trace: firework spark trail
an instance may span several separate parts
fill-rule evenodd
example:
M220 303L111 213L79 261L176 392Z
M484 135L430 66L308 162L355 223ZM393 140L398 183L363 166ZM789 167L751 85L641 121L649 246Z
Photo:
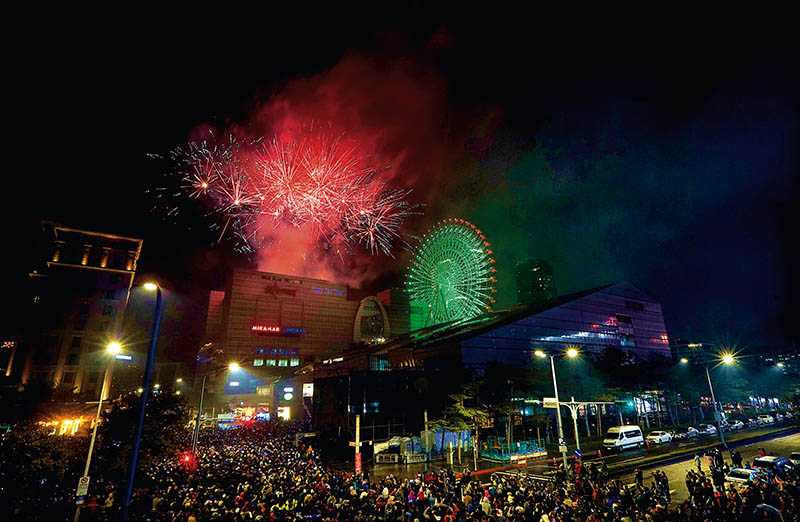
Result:
M357 245L373 255L380 253L390 255L393 244L401 237L400 228L405 219L418 212L406 200L411 190L390 188L366 162L355 144L325 135L311 135L288 141L278 139L241 141L231 135L221 142L215 140L194 142L174 149L169 155L179 180L179 189L173 193L167 189L154 191L172 215L179 211L180 203L172 200L202 200L208 204L212 213L221 217L222 225L214 224L214 228L220 230L219 238L229 235L238 240L237 250L251 252L259 247L259 239L265 218L270 219L276 228L284 223L294 227L311 226L317 237L336 247L337 253Z

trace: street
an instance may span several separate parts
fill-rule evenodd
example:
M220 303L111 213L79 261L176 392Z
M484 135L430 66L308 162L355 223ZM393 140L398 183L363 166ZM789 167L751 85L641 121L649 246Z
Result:
M661 467L655 467L644 470L645 484L650 482L653 470L659 469L667 474L672 492L672 503L677 504L685 501L688 497L685 481L686 472L695 465L692 457L687 460ZM741 453L744 463L751 462L758 452L758 448L764 448L770 453L786 456L792 451L800 450L800 434L794 434L774 439L740 446L736 449ZM623 483L630 484L635 481L633 472L622 476ZM703 470L708 472L708 464L703 462ZM724 452L726 462L730 462L728 453Z

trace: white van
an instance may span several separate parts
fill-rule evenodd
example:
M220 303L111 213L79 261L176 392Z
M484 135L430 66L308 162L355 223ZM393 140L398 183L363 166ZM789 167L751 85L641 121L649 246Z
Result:
M633 447L642 447L644 444L644 439L642 431L638 425L625 425L613 427L609 429L603 442L604 448L621 450Z

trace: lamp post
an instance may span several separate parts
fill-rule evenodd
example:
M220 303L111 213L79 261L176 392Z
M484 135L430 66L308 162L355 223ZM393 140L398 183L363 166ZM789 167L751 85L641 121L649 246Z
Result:
M724 436L724 427L722 421L722 414L716 399L712 381L708 364L704 364L704 367L715 413L720 439L723 446L728 447ZM722 365L729 366L736 364L737 360L735 353L724 351L718 354L716 366ZM679 360L681 364L688 364L688 359L684 357Z
M156 350L161 319L163 302L161 288L155 283L149 282L142 285L147 291L155 291L156 297L154 318L152 327L150 344L145 366L141 396L138 411L138 420L128 472L128 479L125 496L123 500L123 520L128 521L129 509L132 498L133 489L138 462L146 408L150 392L152 376L156 355Z
M111 356L105 370L100 392L93 428L83 474L82 477L88 477L92 459L100 417L102 410L103 400L106 394L106 382L110 390L110 372L115 356L122 352L122 346L120 342L116 341L112 341L107 346L105 352ZM80 515L82 505L78 503L74 517L74 521L78 522Z
M568 468L566 449L566 442L564 438L563 428L560 410L560 406L555 365L555 359L556 355L551 353L549 357L553 381L554 394L557 406L557 423L559 442L559 448L562 454L563 464L566 472ZM579 351L575 347L570 347L564 352L564 356L570 358L574 358L579 355ZM548 357L548 354L541 350L536 350L534 353L537 357L542 358Z
M235 372L241 369L241 368L238 362L232 362L225 366L205 372L202 379L201 390L198 406L195 425L192 438L192 452L196 454L199 437L199 432L201 416L203 405L206 382L208 376L221 370L227 369L232 372Z

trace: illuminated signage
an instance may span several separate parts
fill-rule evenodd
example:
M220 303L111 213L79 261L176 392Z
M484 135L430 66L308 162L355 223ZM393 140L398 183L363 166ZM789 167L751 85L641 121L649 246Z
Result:
M304 383L302 389L302 396L305 397L313 397L314 385L313 383Z
M296 296L296 289L290 288L281 287L276 284L265 287L265 293L276 297L280 295L293 297Z
M260 334L280 334L281 330L280 326L272 325L265 325L257 324L251 326L251 331Z
M304 334L304 327L282 327L278 325L260 324L255 324L251 326L251 332L252 332L258 335L271 335L294 336L299 336Z
M130 361L132 360L132 356L131 355L123 354L117 354L113 357L117 360Z
M345 297L345 291L341 289L336 288L324 287L313 287L312 290L313 294L328 296Z

